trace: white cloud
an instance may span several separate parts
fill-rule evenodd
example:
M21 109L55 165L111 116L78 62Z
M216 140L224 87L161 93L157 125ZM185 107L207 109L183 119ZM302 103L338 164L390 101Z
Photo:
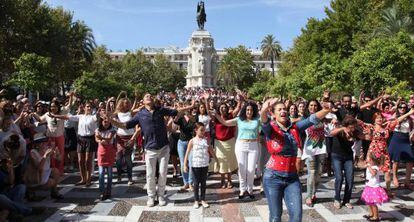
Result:
M261 0L260 2L267 5L272 6L276 6L286 8L306 9L320 9L326 6L329 6L330 2L330 0Z

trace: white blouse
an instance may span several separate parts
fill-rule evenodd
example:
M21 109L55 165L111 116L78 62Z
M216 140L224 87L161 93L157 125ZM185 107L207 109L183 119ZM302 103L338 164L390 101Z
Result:
M97 130L97 116L95 115L72 115L74 116L70 116L69 119L71 121L78 121L78 135L81 136L93 136L95 133L96 128Z
M208 150L209 146L207 140L205 139L200 139L196 137L192 139L192 151L191 149L192 157L192 167L208 167L209 165L209 155Z

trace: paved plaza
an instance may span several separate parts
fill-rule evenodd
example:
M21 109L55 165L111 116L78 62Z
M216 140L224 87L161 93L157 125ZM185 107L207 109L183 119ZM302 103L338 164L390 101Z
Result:
M157 222L161 221L170 222L202 222L239 221L252 222L268 221L268 209L266 199L257 193L255 200L238 200L238 189L237 176L233 175L234 189L221 189L219 175L213 175L209 177L206 198L210 204L210 208L204 209L193 209L192 192L180 192L181 178L173 178L170 172L167 183L167 195L169 202L167 206L161 207L156 206L151 208L146 207L145 172L144 162L136 162L134 168L134 179L137 183L128 187L126 178L120 183L114 182L111 200L98 201L99 192L96 176L92 186L88 188L78 187L72 185L80 179L76 174L67 174L59 186L61 192L65 198L57 201L49 199L46 192L37 191L37 195L45 197L42 201L28 203L32 206L43 206L48 208L44 214L28 218L26 220L31 222L44 221L100 221ZM355 177L356 185L351 203L356 207L352 210L345 208L337 210L333 207L333 178L322 176L322 183L317 194L318 202L312 209L304 205L303 221L321 222L326 221L366 221L361 217L367 213L367 209L359 199L365 181L360 177L362 171L358 171ZM397 195L391 202L384 205L380 208L381 217L386 221L414 221L414 192L402 189L395 190ZM303 191L306 191L306 175L301 177ZM287 215L285 210L282 220L287 222ZM257 192L259 188L259 181L255 181Z

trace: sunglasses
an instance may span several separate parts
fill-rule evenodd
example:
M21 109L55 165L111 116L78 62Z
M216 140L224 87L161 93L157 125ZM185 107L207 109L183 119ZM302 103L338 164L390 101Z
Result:
M401 106L397 108L403 109L406 109L408 107L406 106Z

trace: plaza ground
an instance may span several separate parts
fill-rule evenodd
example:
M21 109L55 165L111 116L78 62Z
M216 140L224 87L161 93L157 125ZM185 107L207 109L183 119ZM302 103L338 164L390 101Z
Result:
M133 171L135 184L128 187L126 177L121 183L117 183L115 173L111 200L99 201L99 192L96 174L92 187L86 188L72 185L80 179L76 173L66 174L58 188L65 198L57 201L49 199L48 192L37 191L36 195L45 197L41 201L27 203L30 205L48 207L42 215L32 216L25 220L32 222L43 221L89 221L104 222L108 221L143 222L158 222L162 221L169 222L219 222L223 221L234 222L264 222L268 221L268 206L265 198L258 193L259 181L255 181L256 189L256 200L247 199L243 200L238 200L238 190L237 175L233 175L234 189L220 189L220 176L214 175L209 177L206 197L211 207L205 209L201 208L197 209L193 208L192 192L180 192L181 178L172 178L172 173L168 174L167 191L168 205L163 207L146 207L145 172L144 162L135 162ZM355 207L351 210L344 207L338 210L333 207L334 186L334 179L323 175L317 195L318 201L312 209L303 204L303 221L310 221L314 222L331 221L335 222L340 221L365 221L362 216L367 214L367 207L359 200L364 184L364 179L360 176L363 172L357 170L355 178L355 187L351 202ZM414 221L414 192L400 188L395 190L396 196L392 201L380 207L381 218L385 221ZM302 196L305 197L306 185L306 175L302 175L301 179L302 185ZM285 209L282 220L287 222L287 213Z

